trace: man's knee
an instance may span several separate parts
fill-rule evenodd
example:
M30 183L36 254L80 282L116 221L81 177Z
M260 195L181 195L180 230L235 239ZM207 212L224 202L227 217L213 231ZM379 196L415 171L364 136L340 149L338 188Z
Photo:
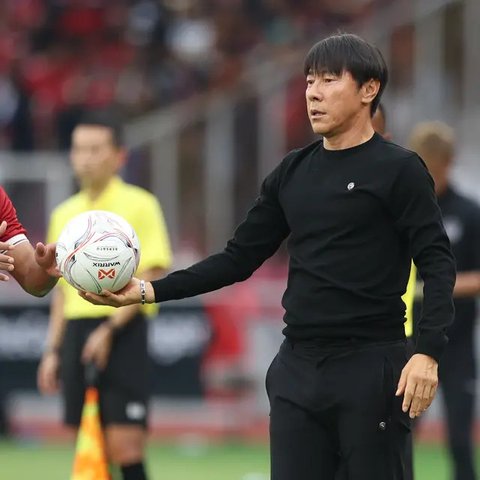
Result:
M105 439L107 455L111 463L118 465L128 465L137 463L143 461L146 441L146 432L143 427L134 425L111 425L106 427L105 432Z

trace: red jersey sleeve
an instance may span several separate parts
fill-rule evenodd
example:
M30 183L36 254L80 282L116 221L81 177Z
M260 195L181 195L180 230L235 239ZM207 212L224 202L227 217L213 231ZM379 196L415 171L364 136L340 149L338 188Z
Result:
M19 221L17 217L16 211L10 199L7 194L1 186L0 188L0 223L5 220L7 223L7 228L4 234L0 237L0 241L6 242L14 237L21 235L21 238L25 238L26 230Z

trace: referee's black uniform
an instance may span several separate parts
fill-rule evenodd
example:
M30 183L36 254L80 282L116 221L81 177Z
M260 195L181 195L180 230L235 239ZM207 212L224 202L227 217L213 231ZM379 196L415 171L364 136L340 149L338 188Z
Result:
M404 324L405 306L401 299L406 287L412 257L425 282L425 298L416 351L439 359L447 340L445 333L453 318L452 292L455 276L454 261L436 200L432 181L423 163L416 154L387 141L376 133L368 142L343 150L325 150L322 140L289 154L264 182L258 199L222 253L210 257L185 270L174 272L164 279L152 282L157 302L201 294L248 278L279 246L287 236L290 259L288 285L283 300L286 339L268 371L266 384L271 406L271 444L272 480L332 480L340 457L350 480L382 480L403 479L403 446L409 433L409 417L401 409L401 399L394 396L401 370L406 362Z

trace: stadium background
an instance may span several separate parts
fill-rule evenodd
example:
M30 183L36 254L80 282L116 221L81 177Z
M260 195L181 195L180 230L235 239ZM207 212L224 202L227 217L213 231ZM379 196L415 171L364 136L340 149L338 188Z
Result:
M312 139L305 112L302 61L307 48L316 40L339 29L360 34L380 47L390 67L391 79L384 98L390 130L398 143L405 143L416 120L439 119L454 125L459 139L454 179L460 188L479 199L478 128L480 117L480 30L480 2L474 0L5 0L0 2L0 180L10 194L33 242L43 239L50 209L76 190L66 153L70 131L84 110L109 107L126 119L126 134L131 153L124 177L155 192L163 205L175 255L175 267L181 267L221 247L254 198L260 182L287 151ZM151 471L153 479L266 480L268 469L266 431L268 410L263 385L265 370L281 339L281 311L278 303L285 283L285 251L281 251L248 282L198 299L165 304L159 317L151 323L152 382L155 393L152 421ZM43 399L35 393L34 372L45 339L48 299L31 299L11 282L0 285L0 393L8 414L11 438L0 444L0 479L61 479L68 475L72 451L59 424L60 410L58 399ZM435 404L420 427L417 461L418 479L445 478L448 467L442 448L442 410Z

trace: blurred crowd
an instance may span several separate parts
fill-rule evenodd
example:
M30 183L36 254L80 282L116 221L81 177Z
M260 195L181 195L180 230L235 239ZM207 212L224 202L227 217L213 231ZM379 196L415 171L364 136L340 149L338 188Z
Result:
M233 86L248 65L274 55L281 55L302 42L319 36L319 32L360 19L385 0L87 0L3 0L0 4L0 148L24 151L36 149L67 149L70 132L80 115L87 109L114 107L127 119L151 110L194 95Z

